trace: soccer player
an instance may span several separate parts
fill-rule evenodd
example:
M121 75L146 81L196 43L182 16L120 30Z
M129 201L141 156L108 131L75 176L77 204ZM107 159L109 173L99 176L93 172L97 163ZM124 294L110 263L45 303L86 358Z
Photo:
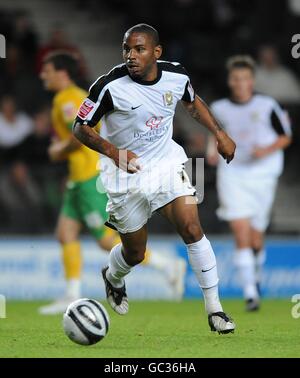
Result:
M75 85L78 68L77 60L69 52L57 52L49 55L45 58L41 74L46 89L56 92L53 102L52 121L56 137L49 149L49 155L53 161L68 160L69 175L64 196L63 203L57 226L56 235L62 247L64 268L66 281L66 293L62 298L49 305L40 308L40 314L56 314L64 311L69 303L80 297L81 257L79 235L83 226L87 227L89 231L96 239L100 247L105 250L110 251L113 246L119 242L119 234L103 225L108 218L106 208L108 199L106 193L97 190L97 181L99 174L97 167L99 158L99 154L79 142L72 134L72 125L78 109L88 93ZM184 287L185 262L178 258L171 266L167 258L157 253L148 251L146 263L163 271L166 275L171 285L176 299L181 299Z
M234 256L234 260L243 290L247 311L254 311L260 308L259 289L263 264L265 260L264 239L264 234L270 220L270 214L275 194L278 178L283 168L283 150L291 143L291 135L289 123L286 115L276 101L271 97L254 93L255 75L255 64L252 58L248 56L234 56L228 60L227 66L228 74L228 84L230 91L230 97L214 102L211 107L216 117L235 140L237 147L234 161L229 167L219 160L217 171L217 187L220 205L217 213L221 219L228 221L235 240L236 250ZM216 149L215 140L211 139L209 144L208 153L209 162L216 163Z
M74 123L74 134L82 143L102 154L102 178L109 197L108 208L110 215L109 221L119 232L122 242L113 248L109 257L109 265L102 270L108 301L112 308L119 314L126 314L129 308L124 278L134 266L143 262L147 239L147 221L156 210L174 225L187 246L189 259L205 298L205 305L211 330L223 333L233 332L235 324L224 312L218 296L218 278L215 256L210 243L203 233L198 216L197 202L194 189L191 185L183 166L188 159L182 147L172 140L173 120L176 104L181 100L193 118L205 125L214 134L218 141L218 149L229 164L234 155L235 144L221 128L205 104L194 92L189 77L183 67L179 64L159 60L162 53L158 32L151 26L144 24L137 24L125 33L123 41L123 53L124 63L114 68L106 75L100 77L91 87L87 99L83 102ZM96 134L92 128L102 119L101 136Z

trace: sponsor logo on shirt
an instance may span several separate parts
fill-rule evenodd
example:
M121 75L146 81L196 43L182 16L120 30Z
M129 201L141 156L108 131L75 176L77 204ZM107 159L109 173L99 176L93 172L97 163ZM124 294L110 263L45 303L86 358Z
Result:
M153 116L146 122L146 126L150 127L151 130L155 128L157 129L161 123L163 119L163 117L161 116Z
M83 120L85 120L90 112L92 111L95 106L95 103L88 99L86 99L82 104L80 107L78 112L78 116Z
M150 129L145 132L140 132L138 131L134 132L134 139L137 140L143 140L149 142L153 142L163 137L168 130L169 126L168 124L166 125L162 124L163 117L161 116L153 116L146 122L146 126L150 128Z

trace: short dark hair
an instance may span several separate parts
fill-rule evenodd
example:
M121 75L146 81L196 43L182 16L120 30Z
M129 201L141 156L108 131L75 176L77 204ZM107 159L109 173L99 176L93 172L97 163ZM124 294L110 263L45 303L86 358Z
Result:
M144 33L150 35L152 39L155 46L159 45L160 43L159 35L156 29L153 27L149 25L144 23L140 23L128 29L124 35L124 40L126 35L126 34L139 33Z
M51 52L48 54L46 56L43 60L43 64L52 63L55 69L58 70L65 70L68 74L71 80L76 80L78 77L79 69L79 65L78 60L75 55L67 51L54 51L56 52Z
M228 73L234 69L245 68L246 68L252 71L253 75L255 72L256 65L254 60L251 56L247 55L237 55L229 58L226 63L226 68L228 72Z

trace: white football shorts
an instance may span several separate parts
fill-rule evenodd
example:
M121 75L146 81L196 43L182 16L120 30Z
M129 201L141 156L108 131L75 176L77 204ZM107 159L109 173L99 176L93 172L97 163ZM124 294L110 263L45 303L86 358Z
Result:
M230 173L218 172L217 177L217 188L219 200L219 207L217 210L217 214L220 219L228 221L239 219L249 218L251 222L252 227L257 230L263 232L266 230L269 224L272 206L274 201L278 179L277 177L254 177Z
M190 179L184 169L184 165L180 164L179 166L171 167L172 169L162 171L162 167L158 168L160 172L152 173L140 171L139 173L134 174L137 182L136 186L130 184L130 190L124 193L107 192L109 198L106 209L109 214L109 218L108 222L112 225L121 233L129 233L137 231L145 225L153 212L164 206L179 197L186 196L196 196L196 189L191 185Z

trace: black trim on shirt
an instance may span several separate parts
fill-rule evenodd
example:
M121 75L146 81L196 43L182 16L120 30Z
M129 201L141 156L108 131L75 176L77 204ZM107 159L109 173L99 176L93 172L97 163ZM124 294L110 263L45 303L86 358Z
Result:
M188 76L189 76L187 72L184 67L180 64L174 64L170 62L157 62L158 66L162 71L166 71L175 73L182 74Z
M149 86L149 85L153 85L157 83L158 83L161 78L162 74L162 71L158 64L157 66L157 75L156 79L152 80L153 81L148 81L132 77L128 72L128 74L133 81L139 84Z
M282 124L282 123L277 114L274 109L273 111L272 109L271 118L271 123L274 130L278 135L286 135L286 133Z
M185 87L185 89L184 93L181 99L182 100L186 102L190 103L194 101L194 99L192 99L190 94L188 90L188 87L190 83L188 80Z
M188 77L188 75L184 68L179 64L174 64L170 62L161 61L157 63L157 67L158 71L156 80L148 81L131 77L125 64L119 65L114 68L106 75L99 77L97 81L94 82L90 88L88 97L87 98L95 103L99 102L99 96L104 87L111 82L125 76L129 76L133 81L139 84L148 86L158 83L162 75L162 71L174 72L175 73L182 74ZM104 115L114 110L114 106L112 97L108 88L102 97L101 101L96 110L93 116L90 120L83 120L77 116L75 122L82 124L86 124L93 127L97 124ZM188 79L182 99L187 102L192 102L192 99L188 91L189 80Z
M98 107L91 119L86 122L86 124L92 127L96 126L96 125L104 115L114 110L113 100L111 95L108 89L107 89L104 94Z
M157 78L151 81L148 81L132 77L129 75L132 80L137 83L143 85L149 86L158 83L161 78L162 74L162 70L163 71L171 72L181 74L188 76L187 72L186 71L180 63L176 65L170 62L157 62Z
M99 96L104 87L110 82L125 76L129 74L125 65L121 65L114 68L106 75L102 76L90 87L89 94L87 98L96 103L98 102ZM110 112L114 109L113 100L111 95L108 89L107 89L102 97L101 101L91 120L83 120L77 116L74 125L77 122L81 124L85 124L94 127L106 113Z
M99 95L104 87L109 83L112 81L116 80L127 75L128 75L128 71L125 65L121 65L116 67L110 71L107 75L101 76L90 88L88 98L92 101L96 103L98 100Z

